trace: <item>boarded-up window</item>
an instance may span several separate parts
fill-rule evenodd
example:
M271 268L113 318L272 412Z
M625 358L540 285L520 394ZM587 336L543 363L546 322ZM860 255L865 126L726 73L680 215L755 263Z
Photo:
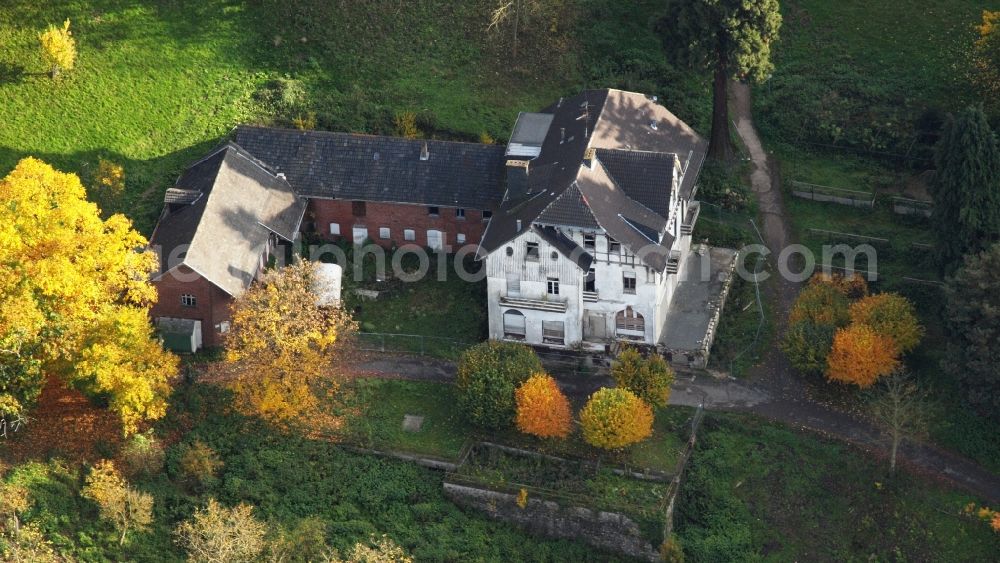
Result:
M332 235L339 235L341 234L340 227L339 223L330 223L329 226L329 234Z
M352 201L352 215L356 217L362 217L366 216L366 202L362 201Z
M516 297L520 296L520 277L516 274L507 274L507 292L508 296Z
M640 314L635 312L631 307L627 307L624 311L621 311L616 314L616 330L619 337L638 339L644 338L645 330L644 317Z
M565 333L564 328L566 324L562 321L543 321L542 325L543 333L543 343L557 344L561 345L565 343Z
M508 310L503 314L504 328L504 337L523 340L526 333L526 324L524 315L520 311L514 310Z

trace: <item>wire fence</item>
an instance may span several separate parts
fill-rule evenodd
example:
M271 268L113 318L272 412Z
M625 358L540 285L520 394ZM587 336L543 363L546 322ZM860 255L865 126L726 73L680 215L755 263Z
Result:
M820 202L828 202L855 207L874 208L876 199L875 192L868 191L852 190L803 182L794 180L789 182L793 196Z

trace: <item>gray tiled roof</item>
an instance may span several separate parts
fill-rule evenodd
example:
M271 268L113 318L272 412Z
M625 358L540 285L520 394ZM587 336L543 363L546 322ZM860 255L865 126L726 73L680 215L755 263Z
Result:
M664 217L669 215L675 160L675 155L671 153L661 153L615 149L597 149L596 154L608 174L621 189L632 199Z
M151 237L151 245L160 248L162 274L180 265L186 265L229 294L236 295L248 287L258 272L260 260L273 233L287 240L293 240L305 212L306 200L297 196L287 181L275 175L235 143L227 143L186 169L175 184L177 189L201 193L200 197L176 201L176 191L166 198L167 206Z
M492 252L519 233L517 225L537 224L604 230L642 258L646 264L659 270L663 268L673 239L665 231L672 193L675 188L680 198L691 198L709 144L688 126L665 108L641 94L614 90L590 90L562 100L542 111L553 116L539 155L528 164L528 193L509 194L493 217L482 240L480 254ZM592 148L596 162L587 161ZM675 187L675 167L679 178Z
M536 218L536 222L548 225L555 225L574 226L595 229L601 228L580 191L574 183L548 205Z
M504 146L316 131L305 131L247 126L239 126L235 133L235 142L277 171L285 174L298 194L305 197L391 202L475 209L494 209L503 195ZM426 145L428 158L422 161L420 154Z

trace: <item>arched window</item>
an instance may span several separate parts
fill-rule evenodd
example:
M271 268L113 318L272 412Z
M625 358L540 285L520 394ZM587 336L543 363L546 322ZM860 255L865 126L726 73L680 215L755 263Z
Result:
M616 315L616 331L619 337L634 339L644 339L645 333L645 325L643 316L632 309L632 307L627 307L624 311L619 311Z
M509 309L503 313L504 333L504 338L516 339L521 340L525 339L525 330L526 324L524 315L519 311L513 309Z

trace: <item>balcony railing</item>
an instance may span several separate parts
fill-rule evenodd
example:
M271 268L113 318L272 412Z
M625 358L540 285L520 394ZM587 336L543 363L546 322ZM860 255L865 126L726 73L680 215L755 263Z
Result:
M695 201L690 203L688 209L687 213L681 226L681 235L691 235L700 213L700 203Z
M502 296L499 301L502 305L519 309L525 309L552 312L564 312L568 309L565 301L558 301L550 299L533 299L518 297L506 296Z
M668 257L667 263L666 270L668 274L677 274L679 270L680 265L681 255L680 251L672 250Z

